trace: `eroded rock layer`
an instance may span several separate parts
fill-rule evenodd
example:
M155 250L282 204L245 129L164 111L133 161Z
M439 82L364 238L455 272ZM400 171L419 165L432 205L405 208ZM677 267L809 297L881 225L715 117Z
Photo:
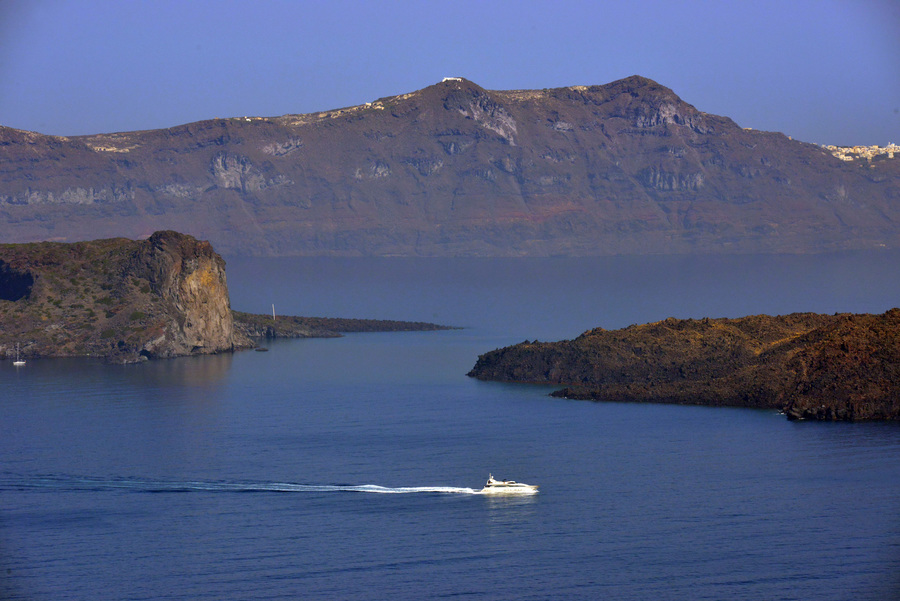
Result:
M726 117L700 111L657 82L635 76L603 85L515 91L487 90L465 79L453 78L414 92L317 114L213 119L160 130L62 137L0 127L0 241L77 240L119 236L142 238L157 230L173 229L209 240L226 255L548 256L665 253L817 252L900 246L900 159L893 154L844 155L776 133L745 129Z

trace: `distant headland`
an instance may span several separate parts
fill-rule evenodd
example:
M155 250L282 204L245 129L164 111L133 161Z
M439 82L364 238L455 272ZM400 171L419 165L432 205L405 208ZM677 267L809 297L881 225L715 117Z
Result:
M801 313L782 316L759 315L735 319L673 319L616 330L593 329L570 341L552 342L528 341L481 355L469 376L484 380L538 383L565 386L553 395L570 398L630 402L649 402L774 409L782 411L791 419L839 420L900 420L900 308L878 315Z
M809 253L900 247L900 159L895 146L826 147L794 140L783 134L741 127L728 117L698 110L664 85L638 75L601 85L525 90L488 90L462 77L449 77L424 88L354 106L310 114L217 118L156 130L63 137L0 127L0 229L6 242L75 241L95 237L145 237L155 230L178 230L209 241L225 256L592 256L628 254Z
M226 352L256 346L257 339L277 337L338 337L341 332L433 330L445 328L434 324L414 322L257 315L231 311L224 261L208 243L174 231L160 231L141 241L119 238L73 243L0 244L0 357L15 357L17 344L23 357L101 357L113 361L130 362L145 359Z

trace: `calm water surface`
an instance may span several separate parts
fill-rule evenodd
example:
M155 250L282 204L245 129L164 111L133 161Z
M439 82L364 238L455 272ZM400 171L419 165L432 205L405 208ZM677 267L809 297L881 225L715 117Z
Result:
M229 260L228 270L233 307L241 310L316 315L428 320L467 327L443 332L351 335L340 339L271 342L270 351L115 366L84 360L34 360L22 370L0 361L0 599L378 599L464 597L479 599L898 599L900 580L900 429L894 424L794 424L769 411L577 402L548 398L548 388L478 382L464 377L480 352L525 339L566 339L594 326L616 327L668 317L732 316L799 311L883 311L900 303L900 255L887 253L816 257L634 258L567 260L351 260L327 259ZM488 473L542 485L540 495L523 498L493 498L476 495Z

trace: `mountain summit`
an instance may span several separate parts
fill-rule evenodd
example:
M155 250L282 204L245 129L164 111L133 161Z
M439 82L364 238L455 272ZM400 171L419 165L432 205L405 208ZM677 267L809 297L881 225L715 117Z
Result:
M795 141L781 134L743 129L728 118L701 112L655 81L635 76L604 85L493 92L463 78L450 78L415 92L381 99L363 105L310 114L209 120L158 130L61 138L0 127L0 241L75 240L120 236L139 238L161 229L176 229L210 241L225 255L330 255L521 256L741 252L807 252L900 246L900 157L841 160L824 147Z

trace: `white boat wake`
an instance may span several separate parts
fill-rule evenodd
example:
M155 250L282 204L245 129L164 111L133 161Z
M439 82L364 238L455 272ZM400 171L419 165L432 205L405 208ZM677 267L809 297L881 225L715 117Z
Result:
M379 494L402 494L425 493L456 494L474 495L482 493L471 488L442 486L388 487L371 484L356 485L334 484L307 484L272 482L234 481L175 481L122 478L98 478L54 475L36 477L0 476L0 491L5 490L49 489L71 491L90 491L123 490L147 493L216 492L247 493L276 492L281 493L312 493L349 492Z

